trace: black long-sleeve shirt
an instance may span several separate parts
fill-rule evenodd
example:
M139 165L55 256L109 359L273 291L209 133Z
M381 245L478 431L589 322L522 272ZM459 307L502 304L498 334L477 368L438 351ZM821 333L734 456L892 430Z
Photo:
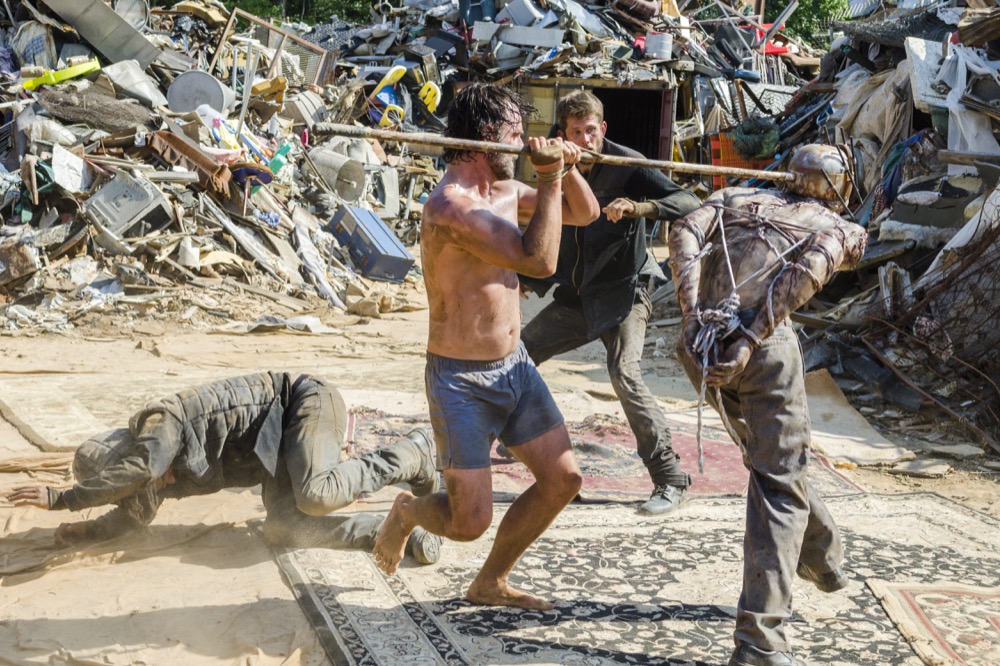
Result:
M578 300L586 320L588 337L594 338L624 320L633 305L638 278L647 260L644 218L622 219L617 223L611 222L603 212L596 221L586 227L563 227L557 269L553 276L543 280L521 277L521 281L543 296L553 284L561 285L556 294L557 298ZM587 175L587 181L602 208L617 198L654 202L657 209L657 219L672 221L682 217L700 206L699 199L655 169L603 164L595 164ZM601 154L642 158L638 152L605 139Z

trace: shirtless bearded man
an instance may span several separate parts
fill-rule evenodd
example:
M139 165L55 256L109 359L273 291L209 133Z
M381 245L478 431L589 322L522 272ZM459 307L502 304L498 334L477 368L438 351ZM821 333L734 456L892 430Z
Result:
M398 497L377 538L374 554L379 566L390 575L395 572L411 532L418 526L453 540L470 541L485 533L493 517L490 447L496 436L533 473L536 482L514 501L499 525L492 551L465 596L473 603L548 610L552 602L512 588L507 577L517 560L579 491L582 479L561 414L520 340L519 274L544 278L555 271L562 224L587 225L600 214L597 200L575 167L582 150L570 142L534 137L527 140L538 181L538 190L514 180L516 155L447 150L448 171L425 204L421 232L421 250L430 314L425 380L440 469L448 491L419 498L405 492ZM473 84L458 92L449 110L447 136L523 146L522 118L533 110L507 87ZM528 223L522 233L517 222Z

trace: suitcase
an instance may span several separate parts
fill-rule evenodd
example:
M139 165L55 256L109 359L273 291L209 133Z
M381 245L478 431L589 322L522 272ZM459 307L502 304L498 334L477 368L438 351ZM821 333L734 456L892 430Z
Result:
M340 208L329 223L330 230L341 244L347 247L349 254L357 269L366 277L393 282L402 282L415 262L414 258L391 229L372 211L357 207L344 205Z

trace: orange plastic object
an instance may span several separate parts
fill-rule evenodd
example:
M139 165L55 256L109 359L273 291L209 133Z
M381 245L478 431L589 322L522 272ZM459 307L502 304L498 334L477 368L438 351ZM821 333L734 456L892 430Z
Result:
M773 160L765 159L755 159L749 160L741 156L734 146L733 140L728 134L720 133L710 136L712 156L712 166L721 166L754 169L764 169L772 164ZM713 189L719 189L727 187L726 176L713 176Z

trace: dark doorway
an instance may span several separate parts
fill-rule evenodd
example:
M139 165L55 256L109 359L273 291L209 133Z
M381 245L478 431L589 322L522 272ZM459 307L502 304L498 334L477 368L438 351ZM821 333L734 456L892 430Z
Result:
M594 87L592 91L604 105L605 119L608 125L607 136L610 140L636 150L646 157L652 159L671 159L669 154L661 156L660 151L664 93L660 90L643 90Z

